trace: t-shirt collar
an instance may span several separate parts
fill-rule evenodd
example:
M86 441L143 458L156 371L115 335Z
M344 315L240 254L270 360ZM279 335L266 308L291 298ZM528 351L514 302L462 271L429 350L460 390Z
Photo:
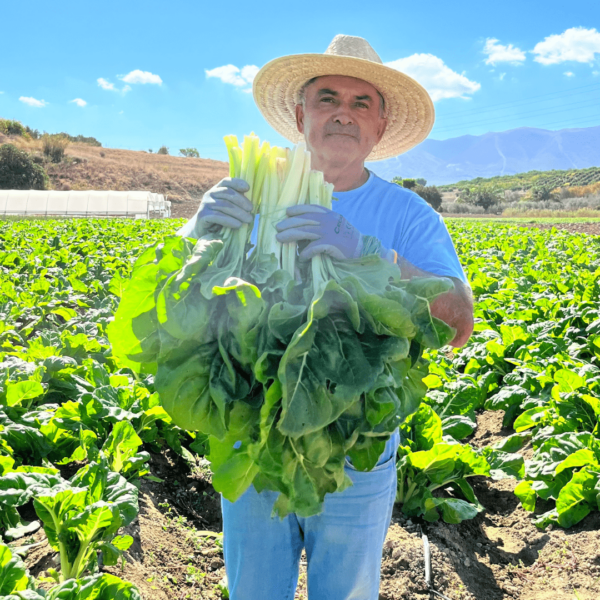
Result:
M357 194L364 192L370 185L374 177L374 173L367 169L368 174L368 178L366 182L360 186L351 190L340 192L333 191L333 195L334 199L340 200L351 196Z

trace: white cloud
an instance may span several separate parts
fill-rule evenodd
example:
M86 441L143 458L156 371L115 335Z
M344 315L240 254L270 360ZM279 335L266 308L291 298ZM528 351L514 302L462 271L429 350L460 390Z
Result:
M4 91L0 91L0 94L4 94Z
M483 51L487 56L485 63L491 65L495 65L498 63L505 62L517 65L523 63L526 58L525 52L511 44L507 45L507 46L500 44L498 39L488 38L486 41Z
M30 106L39 108L44 107L48 104L45 100L38 100L32 97L24 97L22 96L18 99L22 102Z
M98 85L103 89L107 90L116 91L116 90L113 83L108 82L106 79L102 78L98 78L97 81Z
M80 98L77 98L72 100L71 99L70 103L74 103L78 106L81 107L85 107L87 104L88 103L84 100Z
M131 89L130 85L126 85L120 90L112 83L103 78L98 78L97 81L98 84L102 89L117 92L124 94L130 91Z
M414 54L408 57L399 59L385 64L412 77L428 91L434 102L442 99L455 97L466 98L480 89L480 84L470 80L464 74L459 74L448 67L440 58L430 54Z
M259 70L259 67L252 65L247 65L241 68L241 69L233 65L229 64L209 70L205 70L206 76L208 78L217 78L225 83L233 85L237 87L245 87L251 85L255 77ZM241 90L250 94L251 88Z
M568 77L574 77L574 73L569 71L567 72L565 72L564 75Z
M499 75L499 80L502 81L506 75L506 73L504 72Z
M600 71L594 71L591 73L595 76L599 76L600 75Z
M127 83L136 84L151 84L162 85L163 82L159 75L154 74L146 71L142 71L138 69L132 71L123 77L120 77L121 80Z
M573 61L583 63L592 63L595 59L595 55L600 53L600 33L595 28L589 29L581 27L574 27L567 30L561 34L556 34L548 36L541 42L537 43L532 52L537 55L534 60L545 65L556 64L568 61Z

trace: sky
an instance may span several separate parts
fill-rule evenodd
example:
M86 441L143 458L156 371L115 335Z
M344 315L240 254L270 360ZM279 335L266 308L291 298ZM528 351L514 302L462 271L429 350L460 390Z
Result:
M289 54L322 53L337 33L365 37L386 64L411 76L427 89L435 103L436 122L429 138L444 139L528 126L553 130L600 125L600 2L596 0L513 0L485 3L480 0L406 2L402 0L374 2L357 1L250 2L122 0L97 2L31 0L0 0L3 19L0 67L0 117L18 120L36 130L96 137L105 147L155 151L164 144L174 156L183 148L197 148L201 157L227 160L222 136L233 133L240 137L252 131L273 144L290 145L268 125L254 103L250 87L257 70L272 59Z

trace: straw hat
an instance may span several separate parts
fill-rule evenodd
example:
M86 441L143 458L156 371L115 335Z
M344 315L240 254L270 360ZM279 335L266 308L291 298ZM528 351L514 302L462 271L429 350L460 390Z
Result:
M407 75L382 64L381 59L365 39L346 35L336 35L324 54L305 54L285 56L272 60L260 69L253 82L253 93L256 104L269 124L279 133L295 144L304 137L298 132L296 124L295 106L298 102L298 92L309 79L319 76L332 75L341 75L359 78L373 85L384 97L388 122L383 138L373 149L367 160L379 160L399 155L423 141L432 129L435 118L435 112L431 98L423 87Z

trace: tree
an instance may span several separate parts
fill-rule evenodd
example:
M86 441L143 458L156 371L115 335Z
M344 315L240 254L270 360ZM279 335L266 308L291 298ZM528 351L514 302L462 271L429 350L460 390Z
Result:
M417 185L417 181L415 179L409 178L405 178L407 179L403 179L402 184L403 187L411 190Z
M417 184L423 186L424 188L427 184L427 183L426 179L422 178L417 178L416 180Z
M464 189L460 191L460 199L466 203L481 207L487 211L490 207L500 203L499 191L488 187L478 187L470 189Z
M556 199L556 194L551 187L545 186L536 186L531 189L531 196L534 201L547 201Z
M169 153L168 146L167 148L164 144L163 146L161 146L157 152L157 154L165 155L169 155Z
M199 151L195 148L184 148L179 151L182 156L192 158L200 158Z
M8 189L23 190L34 189L41 190L46 189L48 178L44 169L33 161L28 153L20 150L11 144L5 144L0 147L0 189Z
M413 190L416 193L428 203L434 210L439 211L442 203L442 196L436 186L425 186L417 184Z

